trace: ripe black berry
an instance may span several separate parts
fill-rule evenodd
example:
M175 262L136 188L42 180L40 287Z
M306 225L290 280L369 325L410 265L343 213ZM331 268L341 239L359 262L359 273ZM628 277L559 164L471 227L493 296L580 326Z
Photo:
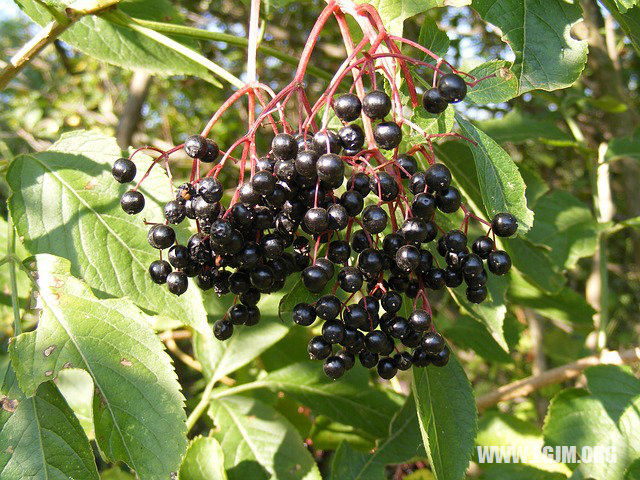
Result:
M304 223L311 233L319 234L327 230L329 226L329 222L327 210L323 208L316 207L308 210L304 217Z
M341 359L342 359L345 365L345 370L349 370L354 366L355 360L354 354L353 354L345 349L343 349L338 352L336 356Z
M439 209L444 213L453 213L457 211L461 204L461 196L459 191L454 187L449 187L444 190L437 192L436 197L436 204Z
M359 360L363 367L368 369L372 368L376 366L378 362L378 355L368 350L363 350L365 351L360 352L358 356Z
M433 88L426 91L423 96L422 101L423 106L426 111L432 114L439 114L445 111L449 103L442 96L438 88Z
M178 271L172 271L167 277L166 281L168 289L170 292L178 296L182 294L187 290L188 286L188 279L186 273Z
M203 198L206 202L213 203L218 202L222 199L223 193L223 188L220 182L216 178L210 177L205 177L198 182L196 186L197 188L197 194Z
M402 226L401 230L404 237L407 242L418 245L426 240L428 232L427 229L426 222L418 218L413 218L406 220Z
M276 183L276 178L270 172L266 171L262 171L255 173L251 180L251 186L254 192L260 195L266 195L270 194L274 190Z
M318 258L316 261L316 266L320 268L324 273L325 276L328 280L332 278L335 272L335 268L332 262L325 258Z
M386 172L378 172L377 174L372 176L369 183L369 186L372 193L387 202L395 200L397 197L399 192L399 188L398 184L393 176Z
M386 357L379 360L377 367L378 375L382 378L388 380L394 377L397 372L397 368L394 361L390 358Z
M423 350L432 355L436 355L445 348L445 342L443 337L439 333L435 332L427 332L423 337L421 342L421 346Z
M389 346L393 344L392 340L385 333L380 330L374 330L365 335L365 342L368 350L374 353L380 353L384 354L385 351L387 351Z
M454 288L461 285L463 281L463 276L461 271L452 268L452 267L448 266L444 271L445 283L447 287Z
M295 158L295 157L298 152L298 143L291 135L284 133L280 133L273 138L271 146L273 155L276 159L287 160Z
M462 272L464 276L474 276L482 272L484 266L481 258L475 254L471 253L464 256L461 267L462 267Z
M214 335L218 340L222 341L226 340L232 336L233 332L233 325L230 321L226 320L219 320L214 323L213 331Z
M136 172L136 167L134 163L130 160L126 158L117 159L112 168L112 174L115 180L121 183L126 183L131 182L135 178Z
M443 99L450 103L457 103L464 99L467 93L467 86L464 80L459 76L455 74L446 74L439 79L438 84L438 91Z
M191 135L185 140L184 145L184 149L187 155L192 158L202 158L206 154L207 150L207 143L203 136L197 135Z
M320 266L313 265L306 268L302 271L301 276L304 285L310 292L319 292L327 285L328 279L324 271Z
M328 342L332 344L338 343L342 341L344 337L344 324L339 321L335 320L329 320L324 323L322 329L322 337Z
M341 309L341 303L339 299L334 295L324 295L317 300L315 308L316 316L324 320L334 320L338 315Z
M342 146L341 140L336 133L330 130L327 130L316 133L313 138L312 145L312 149L320 155L330 153L336 154L340 153Z
M240 303L240 304L233 305L228 309L227 313L227 317L232 324L237 325L244 325L248 318L248 307Z
M356 120L360 115L362 107L362 104L359 98L354 94L349 93L342 95L335 100L333 104L334 109L338 118L344 121L349 122Z
M199 159L205 163L213 163L218 158L219 152L219 148L216 142L210 139L206 139L207 148L205 154Z
M494 216L492 223L492 228L496 235L503 237L509 237L515 234L517 230L518 226L517 220L512 214L508 213L499 213Z
M382 119L391 111L391 100L385 92L378 90L376 90L366 94L362 101L362 110L370 119Z
M390 150L396 148L400 143L402 139L402 131L399 125L394 122L382 122L375 126L373 133L375 142L380 149Z
M324 361L323 368L324 373L330 378L335 380L341 377L345 373L346 369L345 362L341 357L337 356L331 356Z
M446 284L445 283L444 270L437 268L431 268L424 276L424 281L427 287L434 290L438 290L444 288Z
M444 164L434 164L427 169L425 173L425 180L430 191L440 192L448 188L452 178L450 170Z
M309 326L314 323L316 319L316 315L315 308L311 305L307 303L298 303L294 308L292 314L293 321L297 324L303 326Z
M415 246L411 245L406 245L399 248L395 256L395 261L398 267L404 272L408 273L417 269L420 263L420 252Z
M349 180L347 184L347 188L355 191L359 193L363 198L367 196L370 192L370 178L366 173L358 172L352 176Z
M364 144L365 138L364 132L360 126L356 124L351 124L346 126L345 126L338 131L338 135L342 143L343 148L347 151L352 151L356 153L360 151Z
M317 174L316 168L316 164L318 160L318 155L315 151L311 150L307 150L305 151L300 151L296 157L294 164L296 172L303 177L311 178L315 178Z
M363 277L361 272L357 268L350 266L346 266L341 269L338 274L337 278L339 286L343 291L351 293L358 291L362 287L363 283Z
M423 332L427 330L431 325L431 316L424 310L418 309L411 313L408 319L409 325L417 332Z
M270 288L275 280L273 272L271 268L267 266L263 265L257 265L251 272L250 276L252 285L259 290L266 290Z
M131 190L126 192L122 195L120 203L122 208L126 213L130 214L136 214L142 211L145 205L145 200L143 194L138 191Z
M398 370L403 370L403 371L407 370L412 367L413 362L412 355L407 351L398 353L393 357L393 361L395 365Z
M316 336L309 341L308 348L308 352L311 359L320 360L327 358L331 353L332 349L331 344L327 342L324 338L320 336Z
M415 195L419 194L424 192L426 188L426 178L424 172L417 172L410 178L408 189Z
M164 207L164 215L168 222L172 224L178 224L183 221L186 216L186 210L183 204L176 200L174 200L167 202Z
M448 363L450 356L450 351L449 349L446 345L440 352L431 359L431 361L434 366L440 367L444 367Z
M328 249L328 257L333 263L342 264L346 264L350 257L351 249L349 245L346 241L342 240L335 240L330 243Z
M389 313L395 313L399 311L402 305L402 296L397 292L393 291L389 291L384 294L381 300L381 305L384 310Z
M149 231L148 236L148 240L151 246L158 249L165 249L170 247L175 241L175 231L171 227L164 225L153 225Z
M156 260L151 263L149 267L149 273L153 282L159 284L163 284L167 281L167 277L172 271L170 264L166 261L162 260Z
M488 292L486 286L481 286L477 287L468 287L466 290L466 297L470 302L478 304L483 302L487 298Z
M381 233L385 228L387 224L387 214L384 209L376 205L370 205L363 210L361 218L364 229L373 234Z
M343 183L344 177L344 164L341 158L335 154L322 154L316 164L316 169L318 177L319 178L332 188L338 188Z
M383 267L383 259L382 254L378 251L370 248L366 248L368 249L363 250L358 257L358 268L366 275L375 275L382 271Z
M496 275L504 275L510 270L511 266L511 260L509 256L506 252L501 250L497 250L489 254L487 262L488 267L491 272Z
M251 283L249 275L245 271L238 270L229 277L229 287L231 292L238 295L247 291L251 288Z
M494 248L494 243L492 239L486 236L479 236L474 242L472 246L472 251L483 259L487 259Z
M401 178L406 179L411 177L417 172L418 166L416 159L412 156L407 154L403 154L398 156L396 163L399 167L400 173Z

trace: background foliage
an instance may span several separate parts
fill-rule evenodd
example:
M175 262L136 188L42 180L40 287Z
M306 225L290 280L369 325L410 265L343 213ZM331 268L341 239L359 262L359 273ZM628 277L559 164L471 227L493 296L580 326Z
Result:
M222 344L212 339L209 325L226 311L225 301L193 290L178 299L150 283L145 268L152 256L142 224L121 212L117 202L124 188L111 180L110 165L131 145L173 146L197 130L241 82L245 66L248 2L122 0L117 8L82 17L0 92L0 245L6 246L0 265L0 478L156 479L281 478L533 479L591 478L612 480L640 478L640 386L634 366L595 365L573 380L563 375L507 402L495 394L496 388L608 350L618 350L629 363L639 358L629 349L639 343L638 306L640 299L640 135L637 131L640 36L640 7L636 0L572 0L374 1L389 29L419 42L476 76L499 73L470 93L466 102L436 118L417 108L411 121L432 132L456 129L480 143L477 149L455 141L437 144L436 156L447 165L471 206L489 215L506 209L518 216L524 234L504 244L515 264L509 279L493 281L490 303L472 307L457 295L434 295L435 321L456 353L446 368L418 370L390 383L373 382L365 371L351 371L338 382L329 382L305 354L309 332L292 327L285 314L306 293L294 284L262 301L263 322ZM289 83L305 39L323 3L280 0L263 4L258 76L275 90ZM525 464L478 464L476 445L524 445L536 450L545 445L615 446L618 461L604 464L547 462L535 455ZM62 1L4 0L0 2L0 48L5 62L67 3ZM337 25L328 23L305 79L310 96L318 96L345 55ZM218 144L227 145L244 133L247 112L237 108L214 128ZM169 195L161 172L155 171L145 186L149 212L158 212ZM177 181L187 176L191 162L177 156ZM221 176L227 188L234 188L238 172L229 167ZM266 129L260 139L264 151L271 139ZM620 363L618 355L605 355L607 362ZM204 390L212 400L201 402Z

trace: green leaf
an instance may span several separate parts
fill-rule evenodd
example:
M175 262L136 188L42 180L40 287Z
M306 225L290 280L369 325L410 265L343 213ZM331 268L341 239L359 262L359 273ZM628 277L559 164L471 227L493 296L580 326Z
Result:
M510 212L517 218L519 226L517 231L521 234L525 233L531 226L533 222L533 213L527 206L525 194L525 185L516 165L507 153L493 140L480 130L475 127L460 115L455 115L463 135L476 142L477 146L470 147L474 157L479 183L484 205L491 216L501 212Z
M341 443L334 456L331 469L331 480L383 480L387 478L385 470L385 465L406 463L416 458L424 458L426 453L421 443L420 433L416 416L416 408L414 398L410 396L402 407L395 415L389 426L388 436L378 442L373 453L369 454L356 451L346 442Z
M172 324L188 324L205 334L210 333L199 290L192 285L180 298L170 294L167 289L154 283L148 273L148 265L157 258L157 252L147 242L147 230L141 216L131 216L123 212L119 204L119 197L131 186L121 185L114 181L110 173L113 164L122 154L114 139L95 132L80 131L66 134L45 152L19 156L12 163L7 174L7 180L13 192L7 203L19 235L23 237L26 248L33 254L47 253L66 258L72 262L72 273L82 279L101 296L128 297L142 308L166 316ZM169 183L163 168L157 167L152 170L141 190L145 195L146 205L142 215L149 221L163 218L162 207L169 199ZM136 156L139 180L151 162L148 157ZM176 229L178 236L186 240L188 233L185 229Z
M625 480L640 480L640 459L638 459L632 463L629 467L625 473Z
M539 289L552 293L556 293L565 285L566 280L555 264L551 261L549 249L542 246L534 244L526 238L513 238L504 242L504 248L510 256L514 267L526 277L528 281L535 285ZM533 226L537 224L537 219Z
M287 325L293 325L292 315L293 309L298 303L313 303L321 296L332 292L333 288L333 283L329 282L323 291L318 293L310 292L304 285L301 279L299 279L289 288L286 287L282 290L288 292L280 300L278 308L278 318Z
M321 450L337 450L340 445L343 441L349 443L350 446L361 452L369 452L375 448L375 438L369 435L365 432L356 428L333 421L327 417L320 415L314 417L312 426L308 435L316 449Z
M454 123L455 110L452 106L448 106L446 110L442 113L437 115L429 113L421 106L413 110L411 121L422 129L424 133L411 130L411 138L410 143L425 143L425 135L448 133L453 129Z
M224 468L224 456L222 448L216 439L204 437L196 437L191 441L181 464L178 476L178 480L226 480L227 478Z
M142 70L162 76L175 75L194 75L220 85L204 66L147 36L124 26L115 24L95 15L88 15L76 22L62 35L61 39L83 52L105 62L129 69ZM129 15L151 20L168 21L177 23L181 22L181 16L168 0L122 0L117 8ZM35 0L15 0L19 7L33 20L42 26L52 21L52 14ZM189 47L197 48L197 44L190 42Z
M568 326L575 325L592 325L592 317L595 311L586 301L583 295L577 293L569 287L565 287L555 294L546 293L532 285L521 276L516 274L512 274L507 297L510 302L531 308L540 314L552 320L561 322Z
M219 429L214 436L220 443L225 454L225 466L228 478L232 480L261 479L276 478L280 480L299 479L320 480L321 476L314 461L295 428L284 418L269 406L255 399L238 396L219 398L212 402L208 412Z
M462 315L457 317L451 325L443 329L442 333L446 338L462 348L466 349L470 349L485 359L491 361L503 363L512 363L513 360L503 349L487 331L486 327L476 320L466 315Z
M590 209L574 196L568 192L558 190L547 194L539 200L534 211L536 220L531 230L527 233L526 238L532 242L543 246L548 249L548 256L553 264L568 269L574 268L580 258L592 256L595 252L597 244L598 225Z
M283 322L278 317L277 310L283 296L280 292L263 297L258 305L261 311L261 319L259 324L251 327L235 327L234 335L228 340L223 342L217 340L211 335L194 334L194 348L196 357L202 365L205 377L209 379L214 378L218 380L242 367L256 358L263 352L281 340L288 332L292 324ZM221 312L212 319L212 322L221 318L225 314ZM223 300L218 300L217 305L223 304ZM247 348L248 344L252 348Z
M576 470L573 475L582 478L596 478L606 480L622 479L625 471L640 455L640 383L626 366L600 365L585 370L588 390L578 389L568 389L555 396L550 405L543 428L545 445L575 445L578 463L569 466ZM598 462L594 456L589 462L585 456L590 449L593 455L597 445L603 455Z
M623 13L617 8L615 2L620 0L601 0L602 3L616 20L628 36L635 50L640 53L640 7L636 6Z
M366 3L372 4L378 11L382 19L387 30L396 35L401 35L403 30L403 24L404 20L415 15L425 12L432 8L445 6L446 0L371 0ZM470 2L463 2L467 4Z
M479 79L491 75L496 75L481 81L474 87L470 89L466 97L466 101L479 105L503 103L517 96L518 92L518 84L515 74L509 68L508 62L500 60L493 60L482 64L467 72Z
M95 433L93 429L93 422L92 405L94 385L91 377L86 371L75 368L67 368L59 372L56 381L56 385L59 390L78 419L85 433L90 440L95 440Z
M509 142L518 144L528 141L538 141L555 145L563 145L567 146L574 145L575 141L570 133L563 131L558 125L562 120L560 116L556 114L540 114L538 113L534 116L524 113L518 109L514 109L501 118L495 118L476 122L480 128L498 143L502 143Z
M450 43L449 39L446 33L439 29L435 21L431 18L426 17L423 22L419 33L418 42L420 45L426 48L439 57L444 57L448 50ZM435 63L435 59L426 54L423 54L423 60L430 63Z
M369 386L368 375L364 369L352 370L345 375L345 381L335 382L328 379L317 362L307 362L297 363L275 371L256 381L227 390L222 390L220 394L225 396L233 394L235 390L242 392L255 388L267 388L290 395L309 408L314 414L326 416L338 422L358 428L376 437L384 436L393 415L400 406L384 393Z
M114 467L107 470L102 471L100 476L101 480L136 480L136 477L130 473L126 472L122 470L117 467Z
M437 480L459 480L463 478L471 457L477 428L477 414L476 405L470 383L456 357L452 354L446 367L413 368L414 381L412 387L415 399L422 437L425 444L429 461Z
M74 414L52 382L46 382L39 386L32 396L26 397L16 384L14 371L9 367L6 372L0 391L2 398L2 408L0 415L0 476L3 480L42 479L66 480L71 478L98 479L98 474L90 444Z
M484 20L499 27L503 33L502 40L508 44L515 54L515 59L512 69L517 77L520 94L536 89L541 89L549 91L568 87L575 82L584 68L587 58L587 42L573 39L570 33L571 26L580 20L582 16L581 8L577 2L570 3L564 0L546 0L542 2L535 0L474 0L471 4Z
M621 158L631 158L640 161L640 129L631 136L623 138L615 138L609 143L605 158L610 161Z
M540 429L512 415L496 411L483 414L479 421L476 442L479 451L481 447L514 447L523 451L528 459L525 465L536 468L530 472L531 478L536 478L534 474L546 479L564 479L572 472L562 464L551 461L542 452L544 441ZM499 477L501 471L505 469L503 465L483 463L482 467L490 478ZM556 473L550 476L543 475L543 471ZM509 473L513 473L512 469L508 471ZM530 478L523 475L522 478Z
M165 478L177 469L186 446L185 414L183 408L183 398L169 357L164 351L162 342L156 337L145 314L128 301L121 299L99 300L85 284L70 274L68 261L47 255L39 255L29 265L36 273L42 307L42 315L35 331L19 335L11 348L11 357L20 386L26 394L33 394L41 383L54 379L62 369L76 367L87 371L94 382L93 416L97 442L105 458L111 461L124 461L143 478Z
M628 9L630 9L634 7L635 6L639 5L638 0L614 0L616 5L618 9L621 13L626 13Z

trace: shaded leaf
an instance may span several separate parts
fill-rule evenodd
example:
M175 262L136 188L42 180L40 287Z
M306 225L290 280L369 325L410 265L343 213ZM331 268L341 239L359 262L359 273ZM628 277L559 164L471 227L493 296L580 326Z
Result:
M452 354L446 367L413 368L414 381L412 387L416 401L416 406L423 440L425 444L430 464L437 480L459 480L463 478L471 457L477 428L477 414L476 405L471 387L465 373L456 357Z
M623 13L619 10L614 2L620 1L618 0L601 0L602 3L616 20L628 36L636 52L640 52L640 7L636 6Z
M527 279L530 282L540 289L552 293L556 293L565 285L566 280L550 257L550 252L548 248L529 242L528 237L520 238L513 238L504 242L504 248L511 258L513 264Z
M320 480L321 476L311 455L304 445L302 438L290 423L269 406L255 399L238 396L231 396L218 399L211 403L209 413L219 430L215 435L225 453L225 466L228 478L232 480L261 479L276 478L285 480L292 479L315 479Z
M170 294L167 289L154 283L148 273L148 265L157 258L157 251L148 244L146 228L141 217L127 215L119 206L119 198L130 186L117 184L110 174L111 166L122 154L114 139L95 132L81 131L66 134L45 152L19 156L12 163L7 174L7 180L13 192L7 203L18 233L23 238L26 247L32 254L49 253L71 260L73 274L81 278L92 288L107 296L122 297L127 296L141 307L168 317L173 324L189 324L207 335L209 331L199 289L192 287L180 297ZM154 168L141 189L147 199L143 215L149 220L163 218L162 207L169 199L167 177L162 169ZM139 180L151 162L148 157L136 157ZM186 241L187 231L177 229L177 233Z
M397 35L401 35L403 30L403 23L405 19L426 11L432 8L444 6L446 0L373 0L368 2L372 4L378 11L383 21L386 28L392 33Z
M570 133L566 132L559 128L558 123L562 121L561 117L556 114L537 114L533 116L527 114L517 109L512 110L503 117L480 121L476 123L480 128L498 143L510 142L515 143L522 143L526 141L539 141L556 145L574 145L575 141Z
M512 363L513 360L503 349L487 331L486 327L476 320L466 315L462 315L457 317L453 323L449 326L444 328L441 332L446 338L462 348L472 350L486 360L504 363Z
M177 469L186 445L185 414L183 410L183 399L169 356L164 352L163 345L154 333L145 314L130 303L121 299L100 300L96 298L85 284L70 274L68 261L47 255L39 255L30 265L37 273L37 279L43 308L38 327L35 331L19 335L11 347L11 357L20 386L26 394L33 394L41 383L54 379L63 368L76 367L86 370L91 376L95 389L93 401L93 418L97 441L106 459L126 462L142 477L166 477Z
M609 143L605 158L609 160L612 160L620 158L631 158L640 161L640 131L636 131L633 136L622 138L615 138Z
M587 42L573 39L570 33L570 27L582 18L581 8L577 2L570 3L563 0L473 0L472 5L484 20L499 27L503 33L502 40L508 44L515 54L515 59L512 69L517 77L520 94L536 89L541 89L549 91L567 87L574 83L584 68L587 58Z
M418 39L418 43L436 55L441 57L445 56L449 47L450 43L449 39L446 33L439 29L435 21L431 18L425 18L421 26ZM435 59L426 54L423 54L423 60L430 63L435 63Z

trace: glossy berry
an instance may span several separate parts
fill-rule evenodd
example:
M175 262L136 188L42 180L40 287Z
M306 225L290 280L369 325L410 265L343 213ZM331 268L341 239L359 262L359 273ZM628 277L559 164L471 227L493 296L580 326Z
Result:
M466 297L470 302L478 304L483 302L487 298L488 292L486 286L480 286L476 287L468 287L466 291Z
M350 257L351 249L347 241L341 240L335 240L330 243L328 249L328 257L333 263L342 264L346 264Z
M369 93L362 99L362 110L370 119L382 119L391 111L391 100L385 92L378 90Z
M386 228L388 216L384 209L376 205L369 205L362 212L361 218L364 229L371 234L381 233Z
M211 163L215 162L219 155L219 148L216 142L210 139L206 139L207 148L205 154L199 159L204 163Z
M428 113L435 114L439 114L445 111L449 103L442 96L438 88L432 88L425 92L422 98L422 103L423 107Z
M339 271L337 276L338 284L341 289L346 292L352 293L358 291L362 287L363 283L363 277L361 272L357 268L350 266L346 266Z
M136 214L140 212L144 209L145 204L145 200L143 194L138 191L131 190L126 192L122 195L120 203L122 208L126 213L130 214Z
M410 178L408 189L415 195L422 193L426 190L426 178L424 172L417 172Z
M368 350L363 350L365 351L360 352L358 356L359 360L361 364L364 368L370 369L374 367L378 364L378 354L372 352Z
M432 355L436 355L445 348L445 342L443 337L439 333L435 332L427 332L423 337L421 343L421 348L428 353Z
M158 249L165 249L170 247L175 241L175 231L171 227L164 225L153 225L149 231L148 236L148 240L151 246Z
M344 149L348 151L359 152L363 147L365 140L365 136L361 127L356 124L351 124L341 128L338 132L338 135Z
M467 93L467 86L464 80L459 76L455 74L446 74L441 77L438 82L438 91L443 99L450 103L457 103L464 99Z
M452 268L452 267L448 266L444 271L444 275L445 283L447 287L453 288L457 287L461 285L463 281L463 276L461 271Z
M149 273L151 278L153 282L158 284L162 284L166 283L167 277L172 271L170 264L166 261L162 260L156 260L151 263L149 267Z
M311 359L320 360L327 358L331 353L331 344L327 342L324 338L320 336L316 336L310 340L309 344L307 349Z
M375 275L382 271L383 267L383 259L382 254L378 251L371 248L367 248L362 251L358 257L358 266L361 271L365 274L371 275Z
M507 274L511 267L511 260L509 256L506 252L501 250L496 250L498 251L491 252L488 257L487 264L490 272L496 275L502 275Z
M405 371L412 367L413 362L412 355L408 352L405 351L394 355L393 360L394 364L398 370L402 370Z
M328 130L316 133L313 137L312 144L312 149L320 155L330 153L339 154L342 148L342 144L340 139L334 131Z
M394 377L397 372L397 368L393 359L386 357L379 360L377 367L378 375L382 378L388 380Z
M440 352L431 359L431 361L434 366L441 367L445 366L448 362L450 357L450 352L449 348L445 346Z
M294 159L298 151L298 144L294 137L285 133L279 133L273 139L271 145L272 152L275 159L287 160Z
M185 152L189 157L194 158L202 158L206 154L207 150L207 143L205 139L200 135L191 135L185 140L184 144L184 148Z
M398 292L392 291L388 291L382 296L381 301L381 305L384 310L389 313L395 313L399 311L402 305L402 296Z
M341 359L342 359L345 365L345 370L349 370L354 367L355 362L355 358L354 354L350 352L345 349L343 349L338 352L336 356Z
M304 223L311 233L319 234L327 230L329 226L329 220L327 211L323 208L316 207L308 210L304 217Z
M339 378L344 374L346 370L346 366L344 361L341 357L337 356L331 356L324 361L323 368L324 373L330 378L335 380Z
M374 330L365 335L365 340L368 350L374 353L382 353L388 350L389 345L392 345L393 343L389 337L385 333L380 330Z
M211 203L219 202L222 198L223 194L223 188L220 182L216 178L210 177L205 177L199 181L196 185L198 195L208 202Z
M472 251L483 259L487 259L494 248L494 243L492 239L486 236L479 236L474 242L472 246Z
M411 211L413 215L420 218L424 220L430 220L433 216L435 212L436 208L436 201L432 194L425 193L420 193L414 197L411 206Z
M386 172L379 172L370 178L369 186L372 193L387 202L395 200L397 197L399 192L399 188L398 184L393 176Z
M405 245L399 248L395 256L395 261L398 267L401 270L407 273L411 272L417 269L420 263L420 251L415 246L411 245Z
M311 150L306 150L298 153L294 162L294 166L297 173L303 177L313 178L317 175L316 166L319 157L317 153Z
M341 303L339 299L334 295L324 295L318 299L315 306L316 316L324 320L334 320L338 315L341 309Z
M503 237L509 237L515 234L518 228L518 224L516 218L512 214L508 213L499 213L494 216L492 223L492 228L496 235Z
M136 167L134 163L130 160L126 158L117 159L112 168L112 174L115 180L121 183L128 183L132 181L135 177L136 173Z
M444 270L437 268L431 268L424 276L424 282L427 287L434 290L439 290L445 287L446 285L445 281Z
M319 179L327 183L332 188L338 188L343 183L344 177L344 164L341 158L335 154L322 154L319 158L316 164L316 170Z
M267 195L273 192L276 184L276 178L270 172L266 171L260 171L255 174L251 180L251 186L254 192L260 195Z
M373 131L374 139L378 147L385 150L390 150L396 148L400 143L402 139L402 131L399 125L394 122L382 122L375 126Z
M460 230L451 230L444 235L444 245L448 251L456 253L461 252L466 248L467 242L467 238L465 234Z
M164 207L164 215L167 221L171 224L178 224L182 222L186 216L186 210L183 204L177 200L173 200L166 203Z
M415 158L411 155L403 154L398 156L396 163L400 172L401 178L406 179L412 177L416 173L418 168L418 164Z
M461 196L459 191L454 187L449 187L444 190L437 192L436 199L436 204L439 209L444 213L453 213L457 211L460 207L461 203Z
M323 272L326 278L329 279L333 278L335 272L335 268L332 262L325 258L318 258L316 261L316 266L320 268Z
M248 318L248 307L240 303L230 307L227 312L227 317L230 322L235 325L241 325L245 324Z
M182 245L173 245L169 250L168 255L168 259L170 263L174 268L178 268L182 269L187 268L190 262L189 250L186 246Z
M438 192L445 190L450 186L451 180L452 178L450 170L443 164L434 164L427 169L425 173L425 178L429 191Z
M344 325L342 322L334 320L329 320L324 323L322 327L322 337L328 342L332 344L338 343L342 341L344 337Z
M259 290L265 290L271 287L275 279L272 269L270 267L263 265L258 265L251 271L250 276L251 282L253 286Z
M234 328L232 323L227 320L219 320L214 323L213 331L214 335L218 340L222 341L226 340L232 336Z
M406 241L413 244L417 245L425 241L428 233L426 223L422 220L418 218L412 218L405 221L401 228L401 231Z
M354 94L349 93L342 95L335 100L333 104L334 109L338 118L344 121L349 122L356 120L360 115L362 107L362 104L359 98Z
M462 272L465 277L475 276L482 272L484 267L482 259L476 254L471 253L464 256L464 258L461 263Z
M409 316L408 321L411 328L417 332L423 332L427 330L431 325L431 316L426 310L419 309L412 312Z
M168 274L166 281L168 289L170 292L178 296L182 294L187 291L188 285L188 279L186 273L178 271L175 271Z
M325 286L329 280L326 275L323 269L318 266L313 265L304 269L301 275L302 281L304 285L309 291L314 292L318 292L322 290Z
M347 188L355 191L359 193L362 197L366 197L370 192L370 177L366 174L362 172L358 172L352 176L349 180L347 184Z

